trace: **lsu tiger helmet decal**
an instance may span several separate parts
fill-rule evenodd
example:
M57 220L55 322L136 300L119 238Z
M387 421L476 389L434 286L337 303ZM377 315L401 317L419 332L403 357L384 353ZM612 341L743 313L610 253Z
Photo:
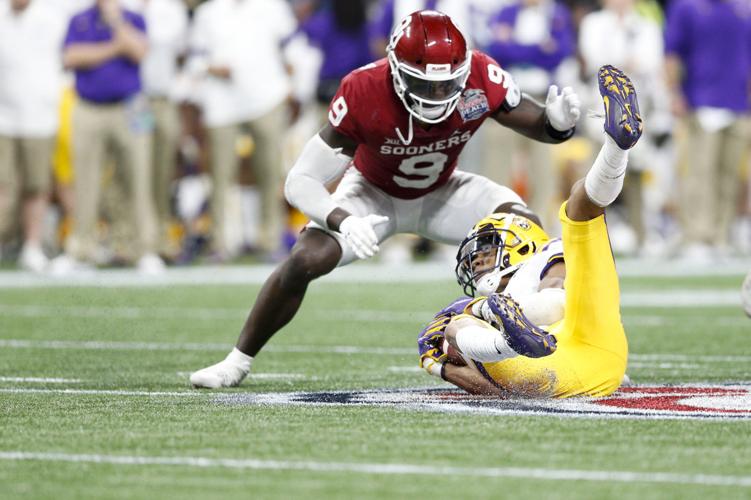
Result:
M463 288L465 294L469 296L482 295L486 296L497 291L503 277L510 276L518 269L521 264L543 248L550 238L546 232L537 224L524 216L508 213L495 213L484 218L475 225L461 244L456 258L457 262L455 270L458 282Z

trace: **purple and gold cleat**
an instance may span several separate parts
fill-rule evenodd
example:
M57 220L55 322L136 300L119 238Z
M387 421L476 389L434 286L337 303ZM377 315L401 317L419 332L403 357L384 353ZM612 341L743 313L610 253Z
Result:
M516 352L521 355L533 358L543 357L552 354L556 349L556 338L545 330L534 325L527 319L517 302L507 295L495 293L487 298L487 303L497 323L492 325L503 333L509 346Z
M634 146L639 139L643 129L642 119L640 115L636 92L630 79L620 70L610 65L600 67L598 74L599 90L603 100L605 111L605 120L604 129L607 134L612 137L621 149L626 150Z

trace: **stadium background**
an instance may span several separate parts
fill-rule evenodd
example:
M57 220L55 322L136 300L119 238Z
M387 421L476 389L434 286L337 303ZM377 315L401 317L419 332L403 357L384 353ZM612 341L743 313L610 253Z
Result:
M250 30L253 22L290 24L276 54L289 74L289 96L275 110L283 115L284 130L273 142L282 153L281 176L273 184L257 182L270 174L260 167L254 137L243 127L236 141L237 177L224 200L225 240L221 246L212 245L212 161L202 105L206 75L195 69L194 27L172 28L173 41L151 41L162 59L171 55L177 62L166 97L179 109L179 132L171 161L157 160L150 164L153 177L169 175L168 189L155 190L153 204L161 209L158 252L167 263L277 261L283 257L306 219L287 207L283 228L275 231L264 227L261 205L264 190L278 190L277 203L282 204L281 181L304 143L325 120L325 107L342 75L368 61L382 56L394 14L421 2L364 1L350 2L298 0L289 3L289 19L248 19ZM514 2L485 0L469 2L440 2L454 10L473 45L494 55L520 82L523 89L538 96L548 83L573 86L582 97L587 111L601 112L591 74L601 59L625 66L636 80L648 126L644 149L635 154L625 193L611 217L611 236L617 254L663 259L679 257L697 264L710 264L714 259L747 256L751 251L751 222L748 195L748 157L745 153L735 171L727 172L716 166L710 180L719 186L721 178L732 177L738 196L733 205L733 224L727 235L696 236L694 211L705 202L685 198L683 186L694 175L686 172L686 156L690 154L690 116L673 115L674 107L666 76L663 40L625 33L640 43L624 50L620 41L599 40L605 20L589 14L603 12L597 1L573 0L563 3L565 27L555 27L559 17L517 20L512 39L500 44L509 26L502 12ZM481 173L516 189L543 218L551 233L556 234L555 207L594 157L602 136L595 119L584 118L573 141L540 152L492 126L483 127L459 162L462 169ZM72 123L76 99L72 76L68 71L61 80L56 148L50 165L54 181L50 207L36 217L43 218L43 251L49 259L64 253L75 198ZM101 166L103 174L98 247L88 263L106 267L135 264L138 254L132 248L131 200L124 195L117 164L108 159ZM14 199L3 198L3 262L10 266L23 251L22 188L12 180L7 186ZM663 34L665 26L664 4L652 1L607 0L605 12L625 12L624 30L644 31L640 24L651 23ZM430 256L450 261L454 249L434 250L428 243L405 238L388 244L379 258L389 263ZM92 2L35 0L65 20ZM508 46L519 41L541 50L546 58L527 56ZM69 268L31 262L26 268L66 275ZM122 3L133 10L145 12L147 3L129 0ZM253 57L267 57L251 47L243 47L252 66ZM188 2L185 6L192 22L199 2ZM149 73L142 71L144 88L149 95ZM543 13L548 3L529 0ZM247 98L263 102L264 94L258 93ZM152 19L156 30L169 23ZM261 71L251 77L262 82L266 75ZM745 71L741 68L726 67L728 73ZM708 207L710 215L722 209Z

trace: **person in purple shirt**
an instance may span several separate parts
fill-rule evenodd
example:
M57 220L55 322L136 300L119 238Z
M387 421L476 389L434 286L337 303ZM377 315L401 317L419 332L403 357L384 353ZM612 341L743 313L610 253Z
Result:
M366 11L367 6L365 0L331 0L328 5L321 9L303 23L300 28L310 43L322 52L323 59L319 74L316 95L317 102L327 108L338 88L341 79L353 70L374 60L370 51Z
M709 262L718 254L729 252L731 226L735 216L739 192L741 163L748 146L749 128L748 114L751 79L751 4L746 0L674 0L669 6L665 35L666 69L673 113L681 120L687 132L682 155L685 161L680 193L680 211L683 236L682 254L687 260Z
M502 68L511 73L522 91L544 103L549 86L555 82L555 73L565 59L573 55L575 48L575 35L570 12L566 6L553 0L519 0L500 9L490 22L491 39L485 49L488 54L498 61ZM560 180L557 171L548 168L552 161L550 148L518 135L512 136L501 130L487 130L485 158L483 165L483 173L503 185L511 185L514 170L526 178L529 196L528 204L535 213L539 214L546 229L554 233L558 223L556 207L560 205ZM498 158L507 158L508 168L498 169Z
M144 273L153 274L162 272L164 264L154 252L156 233L154 209L150 189L150 135L153 123L145 100L141 94L139 67L148 50L145 21L141 15L122 9L117 0L97 0L94 6L72 17L64 42L63 65L75 73L75 85L79 98L73 112L74 205L73 230L65 244L65 253L54 260L51 269L54 274L68 274L100 260L97 228L101 183L101 172L106 163L106 153L113 152L116 163L115 181L120 191L126 193L127 206L113 207L111 224L121 235L122 248L115 249L120 257L137 261L138 269Z

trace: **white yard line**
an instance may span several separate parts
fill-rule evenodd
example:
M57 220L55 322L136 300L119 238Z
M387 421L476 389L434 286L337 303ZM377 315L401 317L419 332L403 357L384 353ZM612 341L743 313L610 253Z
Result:
M459 476L464 477L511 478L562 481L581 481L630 483L634 482L647 483L691 485L751 487L751 476L622 471L511 467L469 467L426 465L404 463L400 464L370 463L348 463L317 461L299 461L171 456L143 456L51 453L15 451L0 452L0 459L10 461L35 461L121 465L178 466L190 467L265 470L306 471L335 473L356 473L391 476L396 475L419 475L427 477Z
M190 391L169 392L149 391L110 390L80 389L45 389L23 388L0 388L0 393L21 394L51 394L74 395L103 395L126 396L172 397L194 397L209 393L208 392Z
M9 382L32 383L58 383L62 384L69 383L80 383L83 381L79 379L53 378L29 377L0 377L0 382Z
M262 284L273 270L275 266L265 265L247 266L199 266L169 268L163 276L153 277L143 276L131 269L110 269L98 270L64 278L59 278L18 271L0 271L0 288L67 287L76 286L125 287L222 284L253 285ZM378 263L363 262L341 268L319 280L326 283L411 283L417 281L435 282L439 281L454 282L453 262L404 263L395 265ZM748 260L741 258L704 267L676 261L634 259L618 258L617 262L619 275L623 277L634 276L719 276L746 275L749 267Z
M160 351L168 350L181 351L230 351L231 345L227 343L165 343L151 342L50 340L0 339L0 348L71 350L147 350ZM272 345L264 348L264 352L315 354L347 354L370 355L401 355L408 356L417 354L416 348L386 348L353 346L349 345L325 346L298 345L284 346ZM751 355L702 355L659 353L631 353L628 358L633 361L650 362L659 362L680 361L698 363L751 362Z

